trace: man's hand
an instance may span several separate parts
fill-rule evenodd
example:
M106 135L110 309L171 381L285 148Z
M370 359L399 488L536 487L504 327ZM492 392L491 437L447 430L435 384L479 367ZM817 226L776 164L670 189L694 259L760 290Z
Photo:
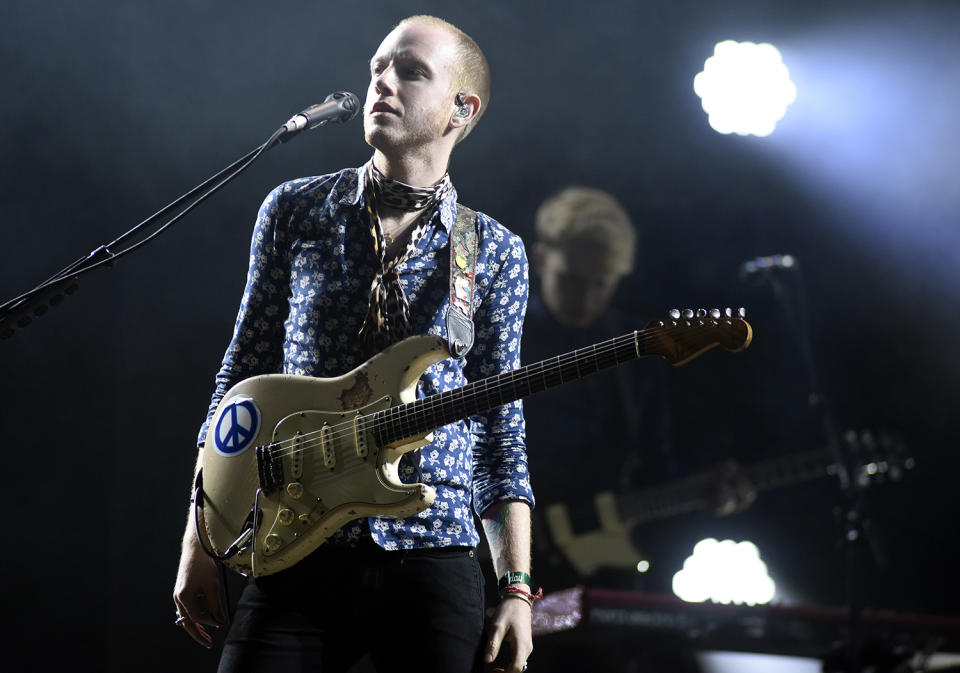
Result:
M753 503L757 496L757 489L746 473L735 459L727 459L709 471L708 476L713 485L712 500L712 509L715 516L725 516L743 511Z
M504 642L509 640L512 658L507 667L494 669L494 673L520 673L526 670L526 663L533 649L531 618L531 606L522 598L501 598L491 625L490 634L485 653L485 661L490 664L496 659Z
M190 524L185 536L173 597L178 615L177 622L196 642L207 648L212 648L213 638L204 626L220 627L225 623L219 597L219 576L215 561L204 552Z

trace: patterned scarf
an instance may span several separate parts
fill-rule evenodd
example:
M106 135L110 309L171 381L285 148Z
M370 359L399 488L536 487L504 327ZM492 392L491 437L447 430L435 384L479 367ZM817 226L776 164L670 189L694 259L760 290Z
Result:
M371 162L368 175L372 180L373 192L377 202L383 206L406 211L415 211L427 208L431 208L438 204L452 187L449 174L445 174L439 183L431 187L415 187L389 178L381 173Z
M365 184L365 199L375 251L380 263L380 269L373 279L370 290L368 312L359 336L368 353L374 354L408 336L410 332L409 305L399 279L398 267L416 247L435 208L452 187L448 173L436 186L425 188L415 187L390 179L377 170L371 162ZM378 204L406 211L424 210L411 235L410 240L402 253L391 258L387 257L387 250L392 242L384 233L378 210Z

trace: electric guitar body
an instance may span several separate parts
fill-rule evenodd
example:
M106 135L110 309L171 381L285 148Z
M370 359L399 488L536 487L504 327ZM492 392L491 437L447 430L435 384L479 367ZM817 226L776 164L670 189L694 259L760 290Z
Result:
M398 477L398 463L403 454L429 442L429 434L408 438L405 443L378 447L370 415L401 403L415 401L418 380L428 366L449 356L444 341L437 336L418 336L402 341L340 377L325 379L281 374L257 376L242 381L229 390L218 407L206 439L203 462L204 524L213 551L224 556L237 541L240 549L224 562L242 574L266 575L295 564L351 519L375 515L406 517L424 510L434 502L435 489L425 484L402 484Z

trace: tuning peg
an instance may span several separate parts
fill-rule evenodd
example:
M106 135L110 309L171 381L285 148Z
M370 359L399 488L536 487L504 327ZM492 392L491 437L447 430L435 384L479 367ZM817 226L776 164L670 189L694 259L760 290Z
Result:
M706 317L708 313L706 309L702 308L698 309L697 308L696 315L698 318L702 318Z
M692 319L694 316L694 311L691 309L685 309L683 312L683 317L686 319Z
M746 308L742 307L738 309L738 317L742 319L742 318L746 318Z
M721 318L722 314L721 310L718 308L714 308L710 310L710 315L713 319L717 319Z
M674 308L669 311L669 317L674 320L676 320L680 319L681 315L681 311L678 309Z

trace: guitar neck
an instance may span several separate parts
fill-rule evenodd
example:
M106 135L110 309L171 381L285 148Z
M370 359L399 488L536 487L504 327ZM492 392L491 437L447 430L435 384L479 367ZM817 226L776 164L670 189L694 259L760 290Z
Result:
M686 513L707 509L711 506L715 475L708 472L657 487L627 491L619 497L621 515L626 522L633 525L649 521L665 519ZM744 468L745 475L758 493L827 476L832 474L832 455L828 450L822 449L773 458L758 462Z
M657 354L646 349L645 342L651 329L634 332L516 369L512 371L477 381L456 389L433 395L375 413L375 420L382 444L390 444L407 438L421 436L443 426L495 408L643 356Z
M736 317L731 309L687 311L671 310L669 318L651 323L646 328L472 383L456 389L433 395L377 412L370 417L380 445L391 445L407 439L419 438L440 427L493 409L541 391L574 381L607 368L648 355L661 355L675 366L682 365L719 344L729 351L741 351L752 341L752 328L742 317L742 308Z
M827 449L818 449L810 451L792 454L755 463L747 469L747 474L758 491L764 491L829 476L835 466L831 452Z

